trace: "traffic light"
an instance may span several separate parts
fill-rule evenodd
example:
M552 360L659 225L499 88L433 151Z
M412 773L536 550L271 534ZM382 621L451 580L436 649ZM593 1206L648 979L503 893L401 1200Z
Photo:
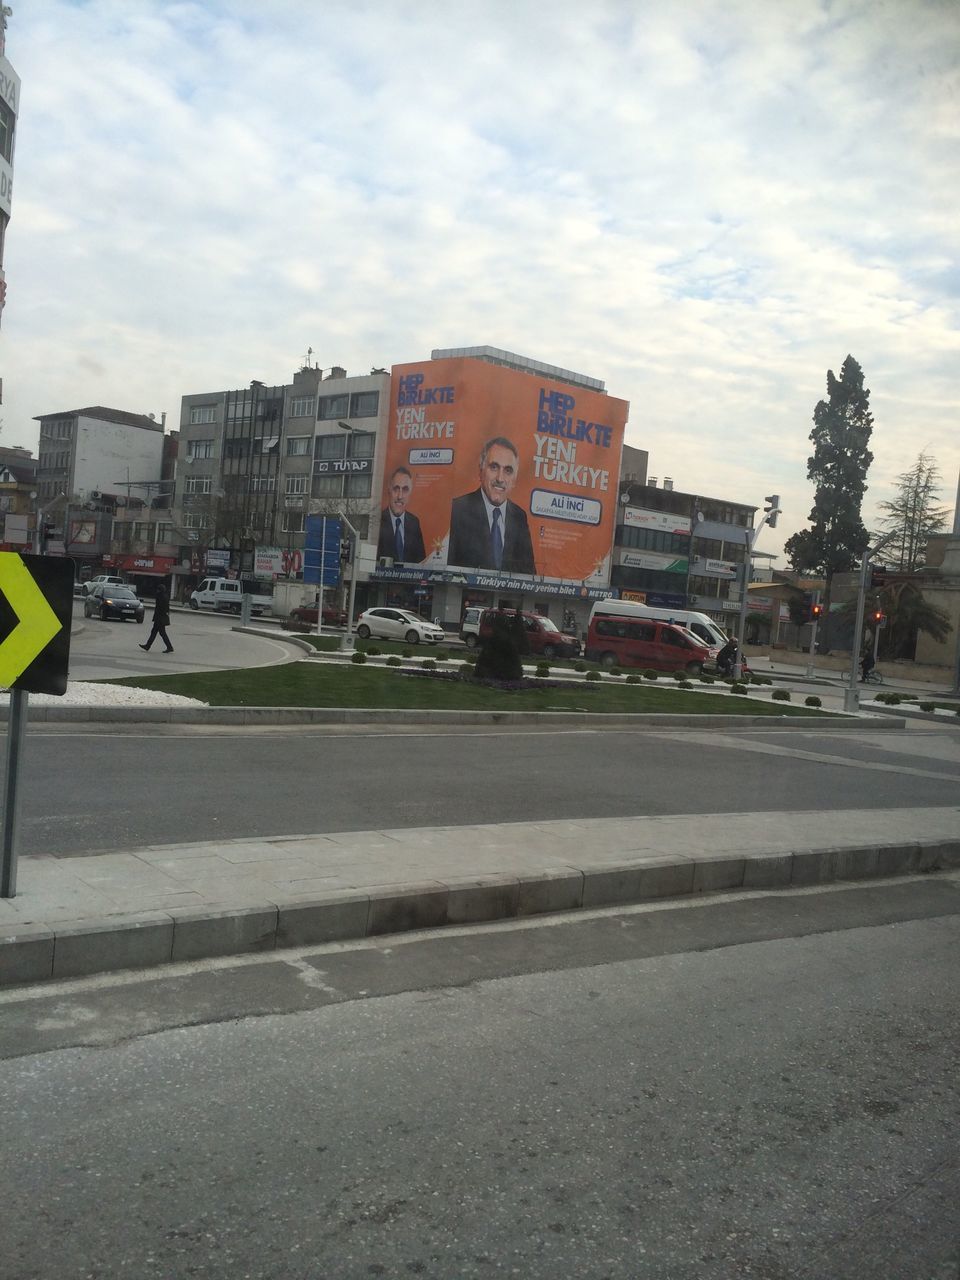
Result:
M871 620L878 626L883 625L885 618L882 609L878 608L875 608L871 613Z
M813 603L810 610L811 620L817 622L822 618L824 610L823 605L819 603Z
M766 522L770 528L776 527L778 517L780 513L780 499L779 495L771 495L764 498L766 504L765 509Z

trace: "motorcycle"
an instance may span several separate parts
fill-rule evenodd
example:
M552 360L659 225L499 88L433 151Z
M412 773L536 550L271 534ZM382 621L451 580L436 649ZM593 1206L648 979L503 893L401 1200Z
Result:
M735 640L730 640L717 654L716 663L718 674L722 676L733 676L739 646ZM741 675L748 675L750 671L745 658L741 658Z

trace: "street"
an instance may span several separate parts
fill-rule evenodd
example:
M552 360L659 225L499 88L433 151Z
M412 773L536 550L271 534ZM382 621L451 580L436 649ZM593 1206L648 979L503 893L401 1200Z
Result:
M664 728L511 729L390 725L343 728L204 729L184 726L37 725L28 734L22 782L20 852L70 854L175 842L401 827L630 815L954 805L960 803L960 731L916 724L904 731L871 730L869 722L852 731L758 729L705 731Z
M635 1280L955 1280L960 1266L960 1166L958 1158L960 1023L960 881L955 874L866 887L853 885L667 904L185 966L164 973L124 974L0 994L0 1094L5 1102L0 1176L5 1189L4 1274L12 1280L94 1277L314 1278L519 1276Z

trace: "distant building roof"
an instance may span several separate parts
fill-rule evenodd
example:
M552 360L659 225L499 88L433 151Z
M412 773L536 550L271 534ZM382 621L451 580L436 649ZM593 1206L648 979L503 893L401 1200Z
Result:
M489 346L474 346L448 349L435 349L430 353L433 360L462 357L477 359L500 366L548 378L605 394L605 385L603 381L556 366L537 361L521 355Z
M146 415L137 414L102 406L93 406L73 410L37 415L34 420L41 422L55 418L84 417L163 432L162 423L158 422Z
M37 469L36 463L32 466L15 463L0 458L0 480L4 483L31 484L35 482Z

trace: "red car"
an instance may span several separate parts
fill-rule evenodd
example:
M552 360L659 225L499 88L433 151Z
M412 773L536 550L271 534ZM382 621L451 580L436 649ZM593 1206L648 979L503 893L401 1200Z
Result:
M323 605L323 625L346 627L347 622L347 611L335 605ZM301 623L316 625L317 621L317 606L315 604L310 606L301 606L294 609L291 614L292 618Z

